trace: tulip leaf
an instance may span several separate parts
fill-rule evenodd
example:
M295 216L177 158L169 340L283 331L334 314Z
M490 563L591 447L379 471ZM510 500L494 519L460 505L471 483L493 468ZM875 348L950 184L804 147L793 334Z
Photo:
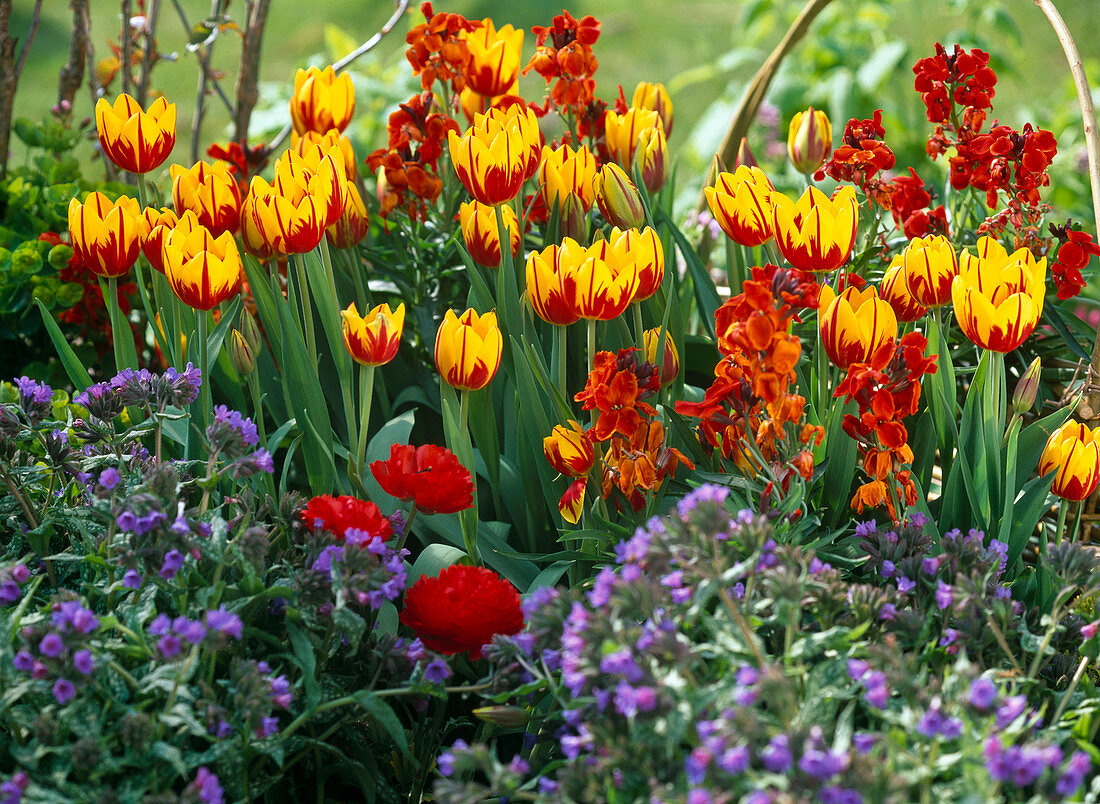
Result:
M387 421L369 442L360 477L370 500L381 507L384 500L396 500L382 490L369 469L370 464L379 461L387 461L390 457L392 444L408 444L415 419L415 410L409 410ZM393 511L400 507L400 502L394 501Z
M1042 314L1042 319L1051 325L1061 337L1075 357L1087 361L1091 359L1090 355L1080 344L1070 331L1058 312L1053 305L1045 305Z
M364 709L371 717L393 740L397 747L409 760L413 760L413 756L409 749L407 736L403 724L392 708L382 699L369 690L361 690L352 696L358 705Z
M857 407L851 402L834 405L828 425L825 444L827 449L827 463L822 479L822 488L824 500L829 506L830 510L828 521L831 525L836 525L842 515L849 510L848 502L857 459L857 444L843 429L842 425L844 413L855 413Z
M427 546L416 559L407 574L407 586L411 587L421 576L436 577L444 569L460 562L467 557L464 551L456 547L441 543L432 543Z
M287 636L302 674L305 697L303 714L311 714L321 700L321 689L316 676L316 656L314 647L309 638L308 634L288 618L286 624Z
M1001 517L997 533L997 538L1007 544L1011 530L1012 509L1016 494L1016 488L1015 484L1016 474L1010 469L1015 466L1017 454L1018 440L1022 422L1017 418L1013 423L1007 436L1006 446L1005 465L1010 470L1005 473L1005 484Z
M47 332L65 371L73 383L80 391L92 385L88 372L74 352L51 313L43 303L41 299L35 298L35 302L38 306Z
M315 367L309 356L304 342L285 301L276 300L281 327L282 357L281 365L284 382L293 392L288 394L292 408L304 438L304 454L309 482L313 494L329 494L335 483L335 464L332 448L333 436L326 403L320 389Z
M1069 419L1073 411L1072 406L1067 406L1023 428L1019 437L1015 467L1016 476L1015 483L1017 487L1022 486L1034 470L1051 435ZM1012 464L1007 462L1006 467L1011 468Z
M721 304L721 300L705 266L694 249L686 238L672 222L663 209L657 208L658 219L665 223L687 265L703 325L711 337L715 338L715 312ZM677 270L674 261L668 265L667 271Z
M242 297L238 295L231 304L228 310L223 312L221 318L216 327L210 332L207 342L209 360L212 364L216 361L229 330L233 327L243 305ZM197 314L202 315L207 314L197 310Z
M527 590L538 573L538 568L531 560L518 558L508 545L507 536L510 527L508 523L492 521L481 521L478 539L478 547L485 564L499 573L510 581L520 590ZM457 515L438 515L418 515L417 523L423 522L425 527L455 546L464 545L461 530Z
M552 587L556 585L561 578L573 564L573 560L560 560L555 562L541 571L530 584L526 591L529 592L542 587Z
M1043 477L1034 478L1024 485L1020 495L1014 502L1011 509L1011 528L1008 540L1007 567L1011 570L1018 561L1046 508L1046 502L1055 470Z

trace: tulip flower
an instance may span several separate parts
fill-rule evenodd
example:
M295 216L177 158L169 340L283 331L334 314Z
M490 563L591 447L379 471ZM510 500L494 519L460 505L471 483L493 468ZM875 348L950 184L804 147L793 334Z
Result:
M668 180L670 165L670 159L665 132L659 127L643 130L638 139L634 157L639 169L643 183L649 193L654 194L658 193Z
M461 230L468 250L473 260L480 265L493 268L500 267L501 255L497 225L494 208L476 201L462 203L459 213ZM503 220L509 232L510 247L513 257L519 253L522 244L517 217L509 205L502 207Z
M300 135L293 131L291 137L291 146L294 151L305 159L307 164L316 170L321 158L330 154L339 154L338 162L342 162L346 178L350 181L354 181L358 175L356 157L350 139L334 128L324 133L307 131Z
M237 373L243 377L250 375L255 368L256 362L255 351L240 331L233 329L230 335L230 346L229 351L231 363Z
M810 186L796 203L779 191L772 194L772 223L778 248L792 266L806 271L817 272L834 271L846 262L854 246L858 221L858 206L854 186L845 186L839 189L831 199L815 187Z
M632 301L640 302L654 295L663 282L665 270L664 261L664 249L655 231L650 226L641 231L634 229L621 230L617 227L612 229L608 237L593 244L590 251L608 263L616 265L619 269L627 263L632 263L636 266L638 274L638 285L636 293Z
M525 31L521 29L515 29L509 24L497 30L492 20L487 17L476 30L463 33L470 59L465 72L468 87L483 96L494 97L509 93L517 80L521 64L521 52Z
M319 201L324 228L333 225L342 215L347 202L348 184L341 160L334 152L321 157L315 164L310 162L310 157L303 157L289 149L275 164L275 174L272 186L275 191L297 205L306 197Z
M123 195L113 203L103 193L91 192L82 204L74 198L69 202L68 219L71 245L81 265L95 275L106 278L119 277L127 274L137 259L149 230L137 200Z
M227 231L215 238L201 223L192 211L186 211L175 228L165 237L162 249L162 260L168 282L179 299L190 307L203 311L209 311L238 292L242 275L242 264L235 240Z
M640 82L635 88L630 105L634 108L656 111L661 121L666 137L671 136L673 125L673 105L669 93L662 83L656 83Z
M657 355L660 332L660 326L643 331L643 346L646 361L655 365L659 365L660 381L662 386L672 383L679 374L680 366L679 354L670 334L666 332L664 344L665 348L659 364Z
M448 310L438 330L434 352L436 365L442 379L458 390L477 390L486 386L494 377L500 365L502 354L503 340L494 310L480 316L472 308L467 310L459 317L454 310Z
M174 164L169 168L173 181L173 199L177 215L189 210L195 213L201 224L215 234L226 232L235 233L238 229L242 202L241 193L236 180L227 163L219 162L212 165L200 160L190 170Z
M1052 434L1046 444L1038 465L1039 475L1045 475L1056 470L1051 489L1054 494L1066 500L1080 502L1092 494L1100 483L1100 427L1091 430L1085 425L1071 419Z
M596 158L586 146L582 145L575 151L566 143L555 149L544 147L539 172L540 191L549 209L556 203L563 207L569 195L577 196L585 212L590 209L595 200L593 182L596 172Z
M152 102L147 111L143 111L137 101L127 94L121 94L112 105L104 98L98 99L95 109L96 126L100 143L105 153L112 162L122 169L137 174L144 174L160 166L167 158L175 145L176 133L176 107L161 96Z
M344 72L337 76L331 65L322 70L312 67L307 70L299 69L296 74L294 88L290 103L290 110L294 131L300 134L310 131L325 133L332 129L342 132L347 127L355 108L354 88L350 75Z
M829 156L832 150L832 135L831 124L824 111L816 110L811 106L804 111L795 114L790 123L788 134L788 154L792 164L800 173L809 174L817 170Z
M605 112L605 135L608 149L617 163L625 168L632 164L639 137L644 129L661 127L661 119L655 110L632 108L622 115L609 110Z
M880 297L891 305L898 320L904 322L916 321L928 313L928 308L922 305L910 291L903 261L903 255L898 254L893 258L880 284L879 291Z
M593 247L591 256L579 264L574 272L577 295L577 311L580 317L590 321L613 319L622 314L639 292L639 266L632 260L620 261L613 256L609 262L595 256Z
M178 223L178 217L174 211L165 207L159 209L152 207L146 207L142 213L148 233L142 244L142 252L156 271L163 274L162 252L163 240L167 235Z
M395 310L391 310L388 304L381 304L375 307L364 316L360 316L354 302L346 309L341 311L344 343L350 355L360 364L366 366L378 366L390 362L396 354L402 335L405 311L404 303L399 304Z
M593 188L597 205L605 219L612 224L621 228L638 228L645 224L646 218L644 205L639 191L620 166L608 161L596 174L593 180Z
M248 194L242 206L241 224L241 235L246 248L260 259L266 259L276 254L295 254L309 252L318 245L325 232L325 212L322 200L304 193L297 203L280 194L261 177L253 177Z
M508 202L518 194L524 181L537 171L542 147L537 118L532 110L513 105L504 110L493 108L487 114L475 116L474 124L460 137L453 131L448 132L448 143L455 170L460 180L471 196L482 203L495 206Z
M356 245L365 237L369 230L369 222L367 210L355 184L350 182L347 185L347 201L341 217L326 230L329 241L337 248L350 248Z
M938 307L946 304L951 298L953 280L958 273L958 260L954 249L946 238L940 235L925 237L914 237L902 252L903 271L907 286L911 294L918 303L926 307Z
M773 238L772 217L772 203L773 185L762 170L754 166L740 165L733 173L723 172L717 176L714 187L704 188L704 193L712 215L727 235L737 243L750 247L763 244Z
M875 353L885 346L891 348L897 336L897 320L890 304L879 298L874 286L870 286L860 289L850 285L839 296L828 286L822 286L819 298L819 322L822 344L833 363L844 370L854 363L868 363Z
M569 477L579 477L587 475L594 463L595 453L591 440L577 421L569 420L567 426L557 425L553 429L551 434L543 439L544 456L556 472Z
M577 287L575 273L578 266L590 256L587 249L574 239L565 237L560 245L553 244L540 252L536 251L528 255L526 266L527 297L536 315L546 322L558 326L566 326L580 319L577 304Z
M1041 382L1041 356L1036 356L1018 382L1011 401L1014 412L1017 416L1021 416L1032 408L1036 400Z
M1019 347L1034 330L1042 311L1045 294L1046 258L1036 261L1028 249L1022 248L1010 255L999 243L988 237L981 237L977 244L977 256L964 251L959 267L959 273L952 282L952 296L956 318L968 339L980 346L996 352L1006 353Z

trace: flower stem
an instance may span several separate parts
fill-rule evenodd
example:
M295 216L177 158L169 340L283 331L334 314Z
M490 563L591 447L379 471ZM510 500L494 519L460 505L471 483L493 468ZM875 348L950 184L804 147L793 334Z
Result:
M199 405L200 420L204 426L210 420L211 402L211 379L209 371L208 338L208 312L196 309L196 336L199 342L198 344L201 378Z
M641 352L643 357L645 353L644 334L644 328L640 302L635 302L631 304L637 345ZM663 364L663 351L658 344L657 352L659 353L654 357L659 369Z
M313 365L317 366L317 349L312 310L304 262L302 255L287 255L294 266L299 287L299 298L303 319L303 327L305 332L307 345Z
M563 398L568 406L570 397L568 392L567 369L568 364L567 355L567 327L563 326L555 326L558 343L558 386Z
M370 412L373 400L373 393L375 370L375 366L360 366L360 413L358 427L358 440L356 454L355 467L357 475L362 478L363 474L369 427Z

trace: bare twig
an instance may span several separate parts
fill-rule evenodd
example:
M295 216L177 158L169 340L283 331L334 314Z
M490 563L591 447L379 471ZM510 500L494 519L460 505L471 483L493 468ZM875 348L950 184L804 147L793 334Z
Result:
M262 39L271 0L249 0L246 9L246 25L242 45L240 65L236 87L236 109L234 139L240 142L247 142L250 118L259 97L258 80Z
M16 54L17 38L10 35L10 20L12 8L12 0L0 0L0 177L6 175L15 94L19 79L40 23L43 0L36 0L30 24L17 59Z
M809 0L787 31L782 40L763 63L747 87L718 151L718 158L723 165L731 165L736 157L740 141L746 134L782 61L800 40L805 36L814 20L832 0ZM713 162L703 186L710 186L714 181L716 169ZM706 209L705 197L701 191L697 209Z
M149 0L147 7L144 30L144 42L142 50L142 65L138 88L138 102L145 108L148 101L149 86L151 78L151 71L156 50L155 37L156 26L159 13L159 0Z
M64 110L66 106L71 109L76 93L83 81L86 59L86 43L87 31L84 21L88 0L71 0L70 5L73 15L69 55L59 74L58 93L58 106Z
M132 54L132 43L130 22L132 15L131 0L121 0L121 20L120 43L121 47L120 66L122 92L132 96L132 74L131 70Z
M377 46L384 36L390 32L408 9L409 0L397 0L395 11L382 27L368 40L332 65L334 71L338 72ZM275 151L290 134L292 130L292 124L288 121L268 145L265 151L265 156Z

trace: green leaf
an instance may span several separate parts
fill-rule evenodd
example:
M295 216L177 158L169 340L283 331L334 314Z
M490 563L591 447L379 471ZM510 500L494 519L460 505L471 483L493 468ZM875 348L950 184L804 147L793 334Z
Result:
M1011 529L1008 541L1007 568L1013 568L1021 555L1046 508L1046 502L1054 472L1051 472L1048 476L1035 478L1025 484L1019 496L1015 501L1011 510Z
M34 299L40 311L47 332L67 375L73 383L79 390L83 390L90 386L91 382L88 372L74 352L50 312L40 299Z
M434 543L428 545L416 559L407 575L408 583L410 587L422 576L435 577L444 569L458 563L463 559L468 557L464 551L450 545L439 543Z
M352 696L357 704L365 710L393 740L399 750L412 761L413 757L409 749L407 738L403 724L391 707L382 699L369 690L362 690Z
M392 508L396 509L401 504L381 489L369 468L370 463L389 460L391 444L408 444L415 417L415 410L408 410L384 424L370 441L368 445L362 475L362 480L371 501L379 504L386 500L394 501Z
M237 318L244 302L239 294L230 305L228 310L223 313L217 325L210 333L207 340L208 356L212 365L217 358L224 341ZM203 314L200 310L199 314Z
M1073 411L1073 406L1067 406L1023 428L1019 437L1015 467L1017 488L1022 486L1034 470L1051 435L1069 419Z
M699 310L699 314L703 324L711 338L715 338L715 325L714 314L720 305L721 300L707 269L692 246L664 211L657 208L658 220L666 224L678 249L683 256L687 265ZM668 270L676 270L672 265Z
M311 714L319 703L321 695L321 690L316 675L316 657L313 645L310 640L308 634L288 618L286 625L288 638L302 673L305 693L305 704L303 714Z

